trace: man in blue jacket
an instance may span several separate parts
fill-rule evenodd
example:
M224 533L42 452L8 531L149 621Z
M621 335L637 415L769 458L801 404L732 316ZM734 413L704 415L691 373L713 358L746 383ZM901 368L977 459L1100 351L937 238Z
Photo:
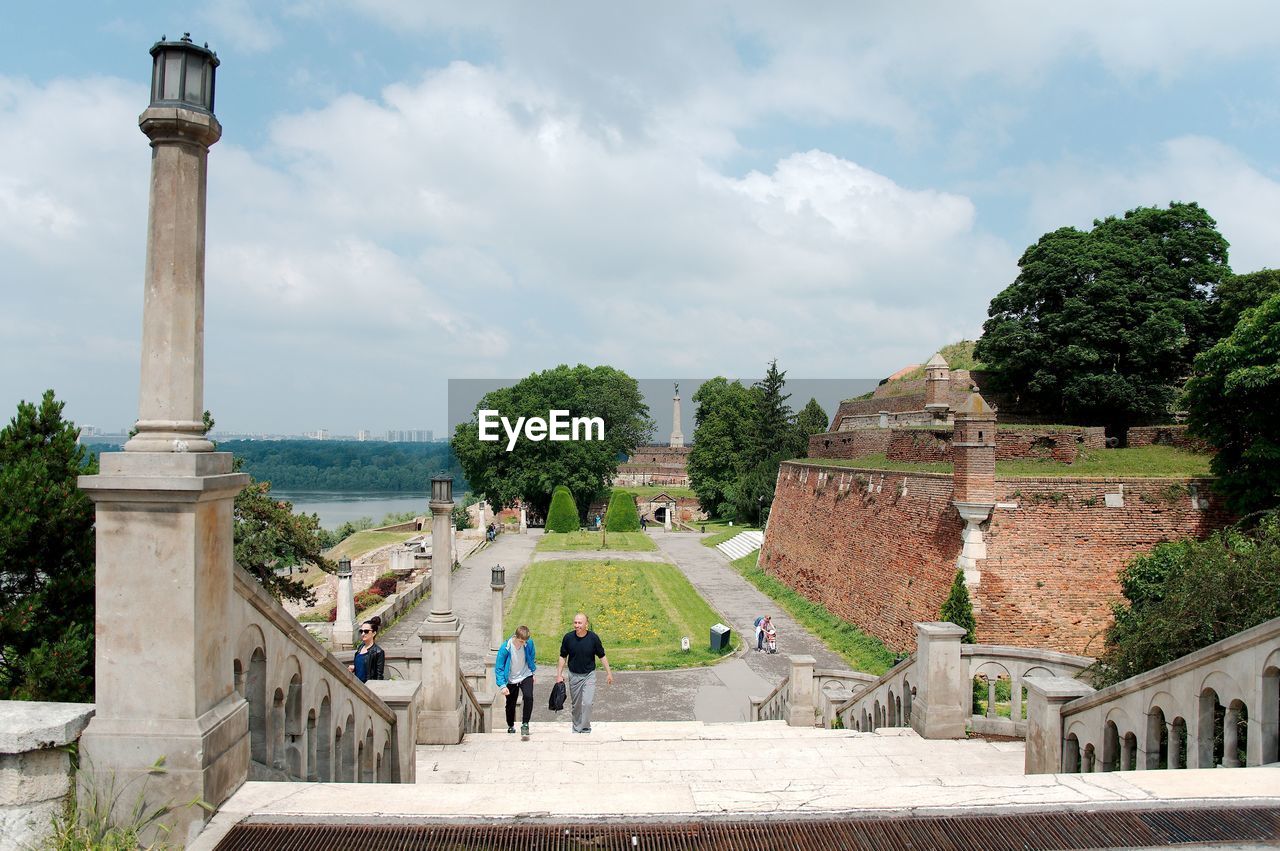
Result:
M505 710L509 733L515 733L514 723L516 703L519 696L523 696L521 735L526 738L529 734L529 724L533 707L533 690L535 665L535 650L528 626L520 625L498 651L496 660L495 675L497 687L506 698Z

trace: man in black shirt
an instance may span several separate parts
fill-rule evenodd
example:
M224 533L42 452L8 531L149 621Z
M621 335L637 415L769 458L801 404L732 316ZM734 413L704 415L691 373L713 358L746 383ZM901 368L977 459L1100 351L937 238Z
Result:
M590 717L595 688L595 659L599 658L606 672L606 683L612 684L613 678L603 645L598 635L588 629L588 620L584 613L579 612L575 615L573 623L574 629L562 638L557 669L557 682L565 682L564 671L567 664L569 670L568 687L572 703L572 730L576 733L587 733L591 732Z

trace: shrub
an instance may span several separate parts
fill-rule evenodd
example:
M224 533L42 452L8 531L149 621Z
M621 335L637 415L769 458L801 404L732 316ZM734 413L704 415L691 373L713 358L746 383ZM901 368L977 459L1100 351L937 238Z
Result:
M298 615L297 620L301 623L315 623L332 622L336 620L336 607L330 606L325 610L321 610L308 612Z
M961 642L971 644L976 643L976 620L974 616L971 600L965 582L963 570L957 568L950 591L940 610L939 616L941 621L948 621L966 630L966 634Z
M1158 544L1149 554L1135 558L1120 574L1121 589L1127 602L1113 605L1114 623L1107 629L1104 650L1092 671L1098 685L1109 685L1166 663L1280 615L1280 517L1271 513L1251 528L1230 527L1202 541L1186 540Z
M396 591L397 582L394 576L389 577L383 576L374 581L369 590L384 598L388 597Z
M356 594L354 599L356 611L361 612L377 605L384 601L384 597L376 592L371 588Z
M546 532L573 532L579 528L579 512L573 496L567 487L560 485L555 488L548 513L545 528Z
M637 531L641 528L633 494L624 490L615 490L612 494L604 519L604 525L607 531L614 532L624 532Z

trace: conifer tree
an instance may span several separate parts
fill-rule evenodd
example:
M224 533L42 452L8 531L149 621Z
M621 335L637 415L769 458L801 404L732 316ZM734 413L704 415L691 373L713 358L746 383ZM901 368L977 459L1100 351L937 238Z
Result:
M966 630L966 634L962 639L963 643L976 644L976 622L970 597L965 581L963 570L957 568L950 591L940 610L939 616L940 620L952 623Z
M624 490L613 490L604 520L604 528L610 532L624 532L637 531L641 528L633 494Z
M565 485L559 485L554 489L550 506L548 511L545 528L545 532L572 532L579 529L579 512L572 493Z

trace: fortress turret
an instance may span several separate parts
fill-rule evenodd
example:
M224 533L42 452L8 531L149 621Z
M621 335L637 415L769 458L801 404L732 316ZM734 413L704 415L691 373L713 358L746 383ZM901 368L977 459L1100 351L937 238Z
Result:
M929 412L938 418L944 418L950 410L949 396L950 370L947 362L940 353L935 353L925 366L925 410Z

